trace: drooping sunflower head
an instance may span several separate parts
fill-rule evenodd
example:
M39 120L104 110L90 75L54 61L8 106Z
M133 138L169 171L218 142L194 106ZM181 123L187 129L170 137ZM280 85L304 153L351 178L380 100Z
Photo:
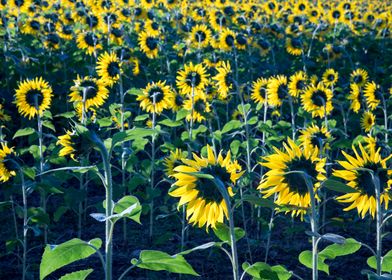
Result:
M137 100L140 101L140 107L144 110L148 112L153 112L159 114L165 109L170 109L173 105L174 100L174 96L171 90L170 86L166 85L166 81L159 81L157 82L153 82L148 84L146 88L144 89L142 94L137 97Z
M294 97L298 97L303 93L306 88L308 81L308 79L306 73L302 71L297 71L296 73L291 76L290 75L288 86L288 91L290 95Z
M140 48L145 54L149 59L153 59L157 57L158 57L159 47L159 37L153 35L143 31L139 34L138 39L138 43Z
M365 84L364 93L364 95L366 99L366 103L370 110L375 110L380 103L383 98L383 94L381 90L381 87L373 81Z
M105 84L111 87L112 86L120 79L120 75L122 74L122 63L118 57L117 57L116 53L112 52L111 53L105 52L99 56L96 68L98 74Z
M322 76L322 80L324 84L325 85L329 87L334 86L338 80L338 72L331 68L329 68L324 72Z
M195 91L203 91L208 81L208 76L206 68L202 63L194 65L191 61L190 63L185 65L183 70L179 70L177 73L176 83L178 88L179 88L182 95L192 95L192 89Z
M392 156L392 154L384 158L380 155L380 149L376 150L374 146L370 146L367 152L361 143L359 145L359 151L353 145L352 149L355 156L352 156L343 151L344 160L338 161L343 169L333 171L333 176L340 178L346 181L347 185L356 190L358 192L348 193L338 197L337 200L342 203L347 203L351 204L343 211L348 211L356 208L359 215L360 215L363 219L368 212L374 219L376 212L376 197L375 186L372 173L378 175L380 186L380 200L385 209L388 209L388 205L391 198L392 170L387 169L387 162Z
M287 96L288 94L287 81L287 77L283 75L279 75L275 77L271 77L268 82L267 91L267 96L268 102L271 106L275 107L279 107L282 105L283 101Z
M368 79L368 74L366 70L360 68L353 71L350 76L350 82L355 84L359 86L360 87L364 86L367 83Z
M264 78L260 78L253 82L252 86L252 90L251 99L255 101L255 102L259 104L264 105L265 101L267 100L267 96L266 92L268 83L268 79Z
M333 139L330 132L328 130L324 125L320 127L314 124L313 124L305 129L301 130L301 136L299 136L299 141L301 142L301 146L303 146L307 148L308 149L313 149L317 148L319 151L323 151L324 152L330 149L330 145L329 144Z
M311 113L313 117L317 117L324 118L325 114L329 115L333 109L332 100L333 95L332 91L324 86L323 83L318 83L317 86L313 85L313 84L308 87L305 92L301 97L302 105L305 111Z
M187 121L199 122L199 123L206 119L206 118L211 111L211 106L209 102L200 94L199 94L194 97L193 102L193 111L192 108L192 98L188 98L184 101L183 106L184 109L188 110L188 113L186 117Z
M27 117L30 119L37 115L42 115L45 110L49 109L51 104L52 96L52 89L49 84L41 77L30 80L28 79L19 83L18 89L16 89L15 96L15 102L19 112L23 116Z
M311 205L310 193L304 175L312 180L314 193L316 194L322 181L326 179L325 174L326 174L325 167L326 159L319 158L319 152L318 148L313 149L309 146L298 146L293 140L288 139L287 143L283 144L284 148L283 152L274 146L275 153L264 157L261 165L270 169L265 174L258 187L265 197L269 197L276 194L276 198L275 203L281 206L288 206L297 207L286 212L292 212L292 216L296 216L300 215L302 219L307 210Z
M357 83L351 83L350 86L350 93L347 98L351 101L350 108L350 109L356 113L360 110L361 106L361 94L360 96L361 90Z
M190 42L193 48L204 48L208 47L209 44L212 37L211 32L211 31L206 25L202 24L200 25L198 24L192 28L190 35Z
M285 43L286 49L286 51L290 54L294 56L300 56L304 50L304 47L301 39L299 38L294 37L292 38L287 38Z
M227 28L221 31L219 38L219 48L224 51L230 51L234 49L232 48L235 48L236 39L236 35L235 32Z
M14 166L11 162L10 160L13 155L14 155L14 151L13 148L8 147L7 143L2 142L1 144L0 155L0 182L6 182L16 175L16 172Z
M72 131L66 131L66 134L59 136L56 145L62 146L62 147L59 152L59 157L64 157L69 156L72 160L77 161L79 161L82 156L87 155L91 148L91 144L88 142L89 141L82 136L84 135L80 135L74 130Z
M177 148L173 151L170 152L169 156L167 156L164 160L163 164L165 167L165 174L168 176L175 174L175 172L174 170L177 166L182 165L182 161L180 160L187 158L188 153L187 152Z
M85 104L85 109L92 107L99 107L103 105L107 99L109 95L109 91L106 87L102 79L98 79L88 76L82 78L78 76L76 80L74 80L74 86L71 87L70 100L72 102L79 102L83 103L83 97Z
M221 97L225 99L227 97L231 90L233 90L235 85L234 83L233 74L231 68L230 62L228 60L227 62L223 61L220 65L216 67L217 72L218 72L215 77L212 78L217 82L218 89L218 93Z
M366 132L370 132L373 127L374 126L376 122L376 118L374 114L372 112L368 111L367 111L365 112L364 112L361 118L361 128Z
M87 31L89 32L82 32L78 34L76 39L78 48L84 50L85 50L88 55L91 55L95 53L99 50L102 49L102 45L100 44L98 34L92 31Z
M206 174L212 175L216 180L220 180L227 189L230 196L234 195L231 188L242 175L241 167L237 162L232 160L229 152L224 158L221 153L217 156L209 145L207 148L207 157L199 156L193 153L193 159L182 159L183 165L175 167L173 176L176 180L169 192L169 195L180 198L178 206L186 205L186 214L188 222L199 227L206 225L207 231L210 227L215 228L217 223L223 223L228 216L228 209L224 199L218 188L215 184L213 180L198 177L192 174L196 172Z

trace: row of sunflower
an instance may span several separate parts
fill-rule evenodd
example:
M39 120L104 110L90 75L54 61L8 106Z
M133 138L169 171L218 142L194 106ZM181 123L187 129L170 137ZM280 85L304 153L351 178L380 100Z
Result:
M248 1L85 0L81 1L0 0L0 42L1 46L0 115L0 209L5 251L0 251L1 278L20 277L24 279L130 279L176 278L175 273L185 274L184 279L196 277L226 279L349 279L353 278L388 279L392 277L390 240L392 185L390 137L392 82L391 2L286 0ZM97 263L91 258L86 269L81 270L72 263L97 254ZM350 270L350 253L360 265ZM338 267L330 262L338 257L345 265Z

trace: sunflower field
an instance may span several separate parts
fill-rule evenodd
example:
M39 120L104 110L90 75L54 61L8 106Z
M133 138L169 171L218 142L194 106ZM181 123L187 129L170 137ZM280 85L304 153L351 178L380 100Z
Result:
M392 114L392 1L354 0L52 0L0 0L0 279L44 280L211 279L255 280L392 279Z

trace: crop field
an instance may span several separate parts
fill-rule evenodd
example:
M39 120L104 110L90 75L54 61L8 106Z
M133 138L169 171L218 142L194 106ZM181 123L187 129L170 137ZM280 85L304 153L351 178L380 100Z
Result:
M392 146L392 19L392 1L354 0L241 0L0 0L0 279L45 280L213 279L218 280L392 280Z

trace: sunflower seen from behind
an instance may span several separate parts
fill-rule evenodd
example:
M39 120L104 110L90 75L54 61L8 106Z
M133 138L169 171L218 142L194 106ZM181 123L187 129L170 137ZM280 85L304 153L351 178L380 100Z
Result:
M0 182L5 182L9 181L12 177L16 176L16 172L13 167L10 161L11 157L14 153L14 152L13 148L8 147L8 144L4 142L1 143L0 154Z
M207 157L199 156L194 153L192 159L182 159L183 164L173 169L175 173L171 176L177 180L169 191L169 195L180 199L178 206L186 205L186 217L188 222L200 228L206 226L206 229L215 228L218 223L223 223L228 217L228 209L225 201L220 191L212 180L198 177L192 173L198 172L211 175L220 180L227 189L230 196L234 195L232 188L236 182L243 174L242 169L238 162L231 159L230 151L224 158L221 151L217 157L210 146L207 146Z
M169 85L166 85L166 81L160 81L154 82L148 84L146 88L143 90L142 94L137 97L137 100L140 101L140 107L147 112L160 114L164 109L171 109L173 105L174 100L174 96Z
M304 110L312 114L312 117L318 117L322 118L326 115L328 115L333 111L333 106L332 101L333 95L332 91L323 85L323 83L318 83L317 86L313 85L313 84L309 86L301 96L302 105Z
M190 95L198 93L202 93L208 82L208 76L206 67L202 64L194 64L191 62L188 64L184 65L184 69L177 71L176 84L182 95Z
M316 148L320 151L324 152L330 149L331 148L329 144L331 143L333 139L331 134L328 130L324 125L320 126L318 126L314 124L313 124L300 131L302 133L299 137L299 141L301 142L301 146L303 146L307 149L316 149Z
M107 99L109 95L109 91L106 87L102 79L98 79L88 76L82 78L78 76L76 80L74 80L74 84L71 88L71 93L69 94L71 102L78 102L83 103L83 98L85 103L85 108L86 110L91 107L99 107L103 105Z
M274 153L270 155L265 156L260 164L269 169L265 174L258 187L262 194L267 198L276 194L275 204L282 206L289 206L296 207L286 212L291 212L291 216L301 216L301 220L311 205L311 200L309 191L305 180L302 174L294 172L304 172L310 177L313 183L313 189L317 199L317 192L322 181L326 179L325 170L326 158L320 158L318 148L313 149L309 146L298 146L292 139L288 139L286 143L283 144L284 150L273 147Z
M101 54L98 59L96 69L97 73L102 80L105 84L111 87L120 79L120 75L122 74L122 67L121 69L122 64L116 53L112 52L110 53L106 52L102 54Z
M48 82L41 77L33 79L28 79L23 81L19 83L18 87L15 93L15 101L18 111L21 115L30 119L34 118L37 115L42 115L45 110L49 109L51 104L52 98L52 89Z
M376 214L376 203L375 186L370 172L365 169L367 169L378 175L380 183L380 197L381 205L386 209L388 209L389 202L391 199L392 170L388 169L388 160L392 157L392 153L383 158L380 153L380 147L376 150L375 145L369 145L367 150L359 143L359 151L354 145L352 149L354 156L342 151L342 153L345 159L338 162L342 169L334 170L332 175L345 181L347 185L356 190L357 192L348 193L335 198L340 202L344 204L351 204L347 207L343 211L357 210L359 216L363 218L368 213L374 218Z

